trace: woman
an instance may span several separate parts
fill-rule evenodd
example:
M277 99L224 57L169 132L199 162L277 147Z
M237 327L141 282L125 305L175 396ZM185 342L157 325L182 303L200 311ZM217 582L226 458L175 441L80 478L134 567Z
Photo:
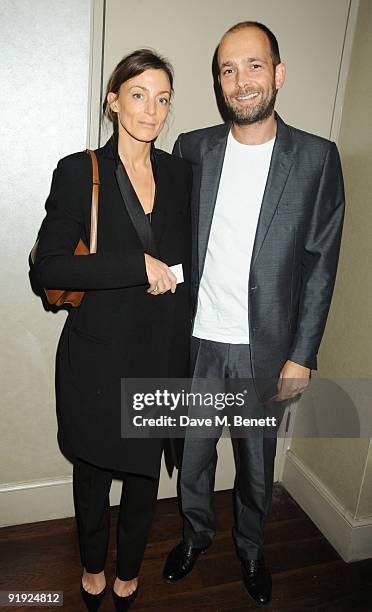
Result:
M81 591L89 610L98 609L106 590L104 569L109 535L109 492L114 471L120 471L123 481L117 532L117 574L113 587L113 597L118 610L128 609L138 593L138 576L156 503L161 456L164 444L162 439L121 439L120 378L187 377L189 330L189 256L190 234L189 206L191 183L191 170L187 163L155 148L153 144L167 119L173 90L172 69L168 62L151 51L144 49L130 54L118 64L109 80L103 109L107 118L113 122L114 133L106 145L96 151L100 177L97 243L97 254L76 257L73 250L81 237L88 246L92 184L91 160L85 152L70 155L58 162L46 208L47 213L40 230L35 272L41 285L46 288L65 288L86 290L81 306L70 310L57 349L56 381L58 438L62 451L73 460L73 489L83 573ZM184 282L178 284L169 266L183 265Z

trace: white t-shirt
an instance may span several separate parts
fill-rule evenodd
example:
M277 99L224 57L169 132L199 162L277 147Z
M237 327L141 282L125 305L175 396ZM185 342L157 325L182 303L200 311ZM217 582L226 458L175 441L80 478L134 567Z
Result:
M251 258L261 204L266 184L275 138L260 145L248 145L239 143L230 132L228 136L226 150L207 249L205 263L200 284L196 316L194 324L193 335L199 338L234 344L242 344L249 343L248 303L248 282Z

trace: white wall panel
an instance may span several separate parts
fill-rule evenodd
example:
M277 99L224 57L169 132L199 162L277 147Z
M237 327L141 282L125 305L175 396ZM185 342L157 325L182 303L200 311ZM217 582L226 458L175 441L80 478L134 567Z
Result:
M0 318L1 332L1 360L0 364L1 416L0 483L48 477L55 474L69 473L70 467L57 449L54 392L54 358L59 334L66 316L63 312L56 315L44 312L41 302L31 291L28 276L28 255L43 217L45 200L50 188L52 173L60 157L86 147L90 37L90 0L0 0L0 73L1 85L0 108L1 125L0 156L1 187L0 194L1 217L0 232L2 249Z
M273 31L278 39L283 60L287 66L288 75L286 84L279 94L277 108L287 122L300 128L326 137L330 135L335 98L350 2L346 0L259 0L190 0L186 2L170 0L107 0L104 54L104 87L115 64L127 53L137 48L151 46L169 58L175 67L175 88L176 94L168 133L159 138L159 145L169 150L179 132L216 124L220 120L213 93L211 68L212 56L222 34L232 25L240 21L249 20L261 21Z

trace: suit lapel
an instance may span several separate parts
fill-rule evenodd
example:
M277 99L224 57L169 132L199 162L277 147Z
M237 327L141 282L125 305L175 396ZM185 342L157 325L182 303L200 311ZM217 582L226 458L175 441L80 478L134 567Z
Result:
M199 211L198 220L198 240L199 278L201 278L205 260L208 242L217 196L218 190L223 164L230 124L226 124L220 134L214 137L202 159L202 170L200 186Z
M268 176L263 197L254 243L251 262L251 270L255 263L266 236L272 220L275 213L288 178L293 161L293 154L289 128L276 114L277 124L277 133L272 155Z

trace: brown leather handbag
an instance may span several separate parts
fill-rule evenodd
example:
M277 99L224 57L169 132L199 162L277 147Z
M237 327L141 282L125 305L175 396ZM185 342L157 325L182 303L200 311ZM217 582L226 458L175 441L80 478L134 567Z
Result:
M81 238L74 252L75 255L87 255L91 253L96 253L97 245L97 233L98 211L99 189L100 184L99 177L98 162L94 151L87 149L86 152L91 157L92 165L92 191L91 214L90 246L89 250ZM61 306L65 304L70 304L74 307L79 306L84 296L85 291L75 291L52 289L44 289L47 300L51 305L57 306ZM33 265L35 261L39 239L38 239L31 250L30 258Z

